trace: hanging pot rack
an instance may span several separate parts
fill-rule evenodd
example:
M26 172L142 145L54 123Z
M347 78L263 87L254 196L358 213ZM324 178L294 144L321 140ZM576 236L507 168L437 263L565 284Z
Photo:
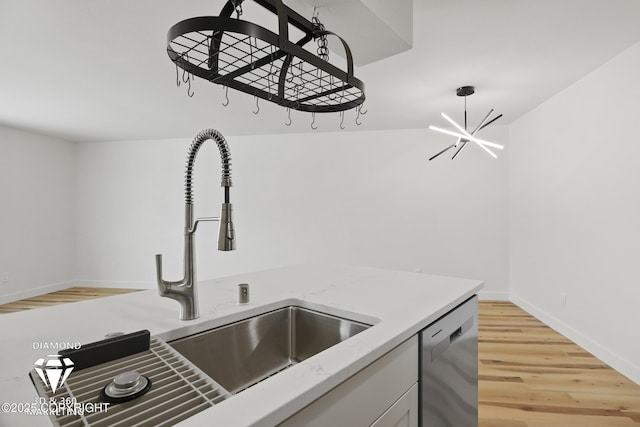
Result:
M168 33L167 53L171 60L188 75L197 76L212 83L232 88L291 109L309 112L338 112L357 107L365 101L364 83L354 76L352 55L349 46L341 37L306 19L283 4L282 0L253 0L278 16L278 35L256 24L231 16L243 0L228 0L218 16L186 19L172 26ZM344 47L347 65L346 71L303 48L308 42L325 36L336 36ZM289 24L304 32L304 37L294 43L289 40Z

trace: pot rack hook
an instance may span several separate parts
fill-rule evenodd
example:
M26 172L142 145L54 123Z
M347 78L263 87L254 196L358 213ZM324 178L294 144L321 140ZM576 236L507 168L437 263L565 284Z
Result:
M329 88L332 89L334 88L334 77L331 73L329 77ZM329 94L328 97L331 101L335 100L336 98L337 97L333 94Z
M187 93L189 97L193 97L194 96L194 92L191 87L192 81L194 79L190 78L188 80L188 84Z
M291 117L291 110L288 106L287 110L288 118L288 123L285 123L286 126L291 126L292 122Z
M318 126L316 126L314 127L315 122L316 114L315 112L312 112L312 118L311 127L313 130L317 130L318 128Z
M362 112L362 104L357 107L356 106L357 116L355 122L358 126L362 125L362 122L359 122L359 119L361 115L363 115L367 114L368 111Z
M225 85L225 102L222 103L223 106L226 107L228 106L230 102L228 96L228 85Z
M260 109L258 101L259 99L257 95L255 96L256 104L256 111L253 111L253 114L257 115L260 111Z
M183 82L187 83L188 82L190 78L189 73L186 69L183 69L183 74L182 78Z
M194 93L191 88L192 81L194 76L184 67L183 72L182 81L188 84L187 93L189 97L193 97ZM177 86L180 87L180 82L178 65L176 61L176 70ZM189 58L188 53L181 54L181 60L184 61L189 62Z
M345 129L344 122L344 111L340 111L341 122L340 123L340 129L343 130Z

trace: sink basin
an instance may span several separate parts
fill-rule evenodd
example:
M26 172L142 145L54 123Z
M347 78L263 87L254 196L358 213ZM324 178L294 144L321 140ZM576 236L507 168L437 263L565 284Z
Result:
M169 342L171 346L231 393L235 394L263 380L361 332L371 326L363 323L296 306L288 306L234 323Z

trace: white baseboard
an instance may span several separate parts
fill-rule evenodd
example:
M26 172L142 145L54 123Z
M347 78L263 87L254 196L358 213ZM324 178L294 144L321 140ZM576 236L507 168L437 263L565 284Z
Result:
M510 294L507 292L484 291L479 291L478 294L479 300L490 300L505 301L509 301L510 299Z
M5 304L20 300L37 296L61 290L66 289L75 285L73 282L69 281L70 282L64 282L52 284L36 288L29 289L5 295L0 295L0 304Z
M583 348L640 386L640 367L613 353L599 344L591 338L576 330L567 324L527 301L517 295L511 294L511 301L515 304L547 325Z
M133 289L155 289L156 285L155 282L146 282L124 281L109 281L87 280L77 280L74 282L74 286L101 288Z

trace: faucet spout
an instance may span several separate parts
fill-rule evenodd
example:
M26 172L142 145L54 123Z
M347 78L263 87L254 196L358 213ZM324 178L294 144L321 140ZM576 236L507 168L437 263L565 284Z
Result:
M195 259L195 232L200 221L220 221L218 241L218 249L222 251L236 250L235 233L232 218L232 206L230 202L231 172L230 168L231 164L228 145L222 134L212 129L208 129L201 132L196 136L189 149L187 161L185 184L185 216L184 239L184 274L182 279L177 281L167 281L163 279L161 254L156 254L156 274L159 293L161 297L167 297L178 301L180 305L180 320L196 320L199 316ZM208 139L212 139L218 146L222 162L222 176L221 185L224 189L224 201L222 205L220 217L203 217L194 221L193 196L192 182L195 159L202 144Z

